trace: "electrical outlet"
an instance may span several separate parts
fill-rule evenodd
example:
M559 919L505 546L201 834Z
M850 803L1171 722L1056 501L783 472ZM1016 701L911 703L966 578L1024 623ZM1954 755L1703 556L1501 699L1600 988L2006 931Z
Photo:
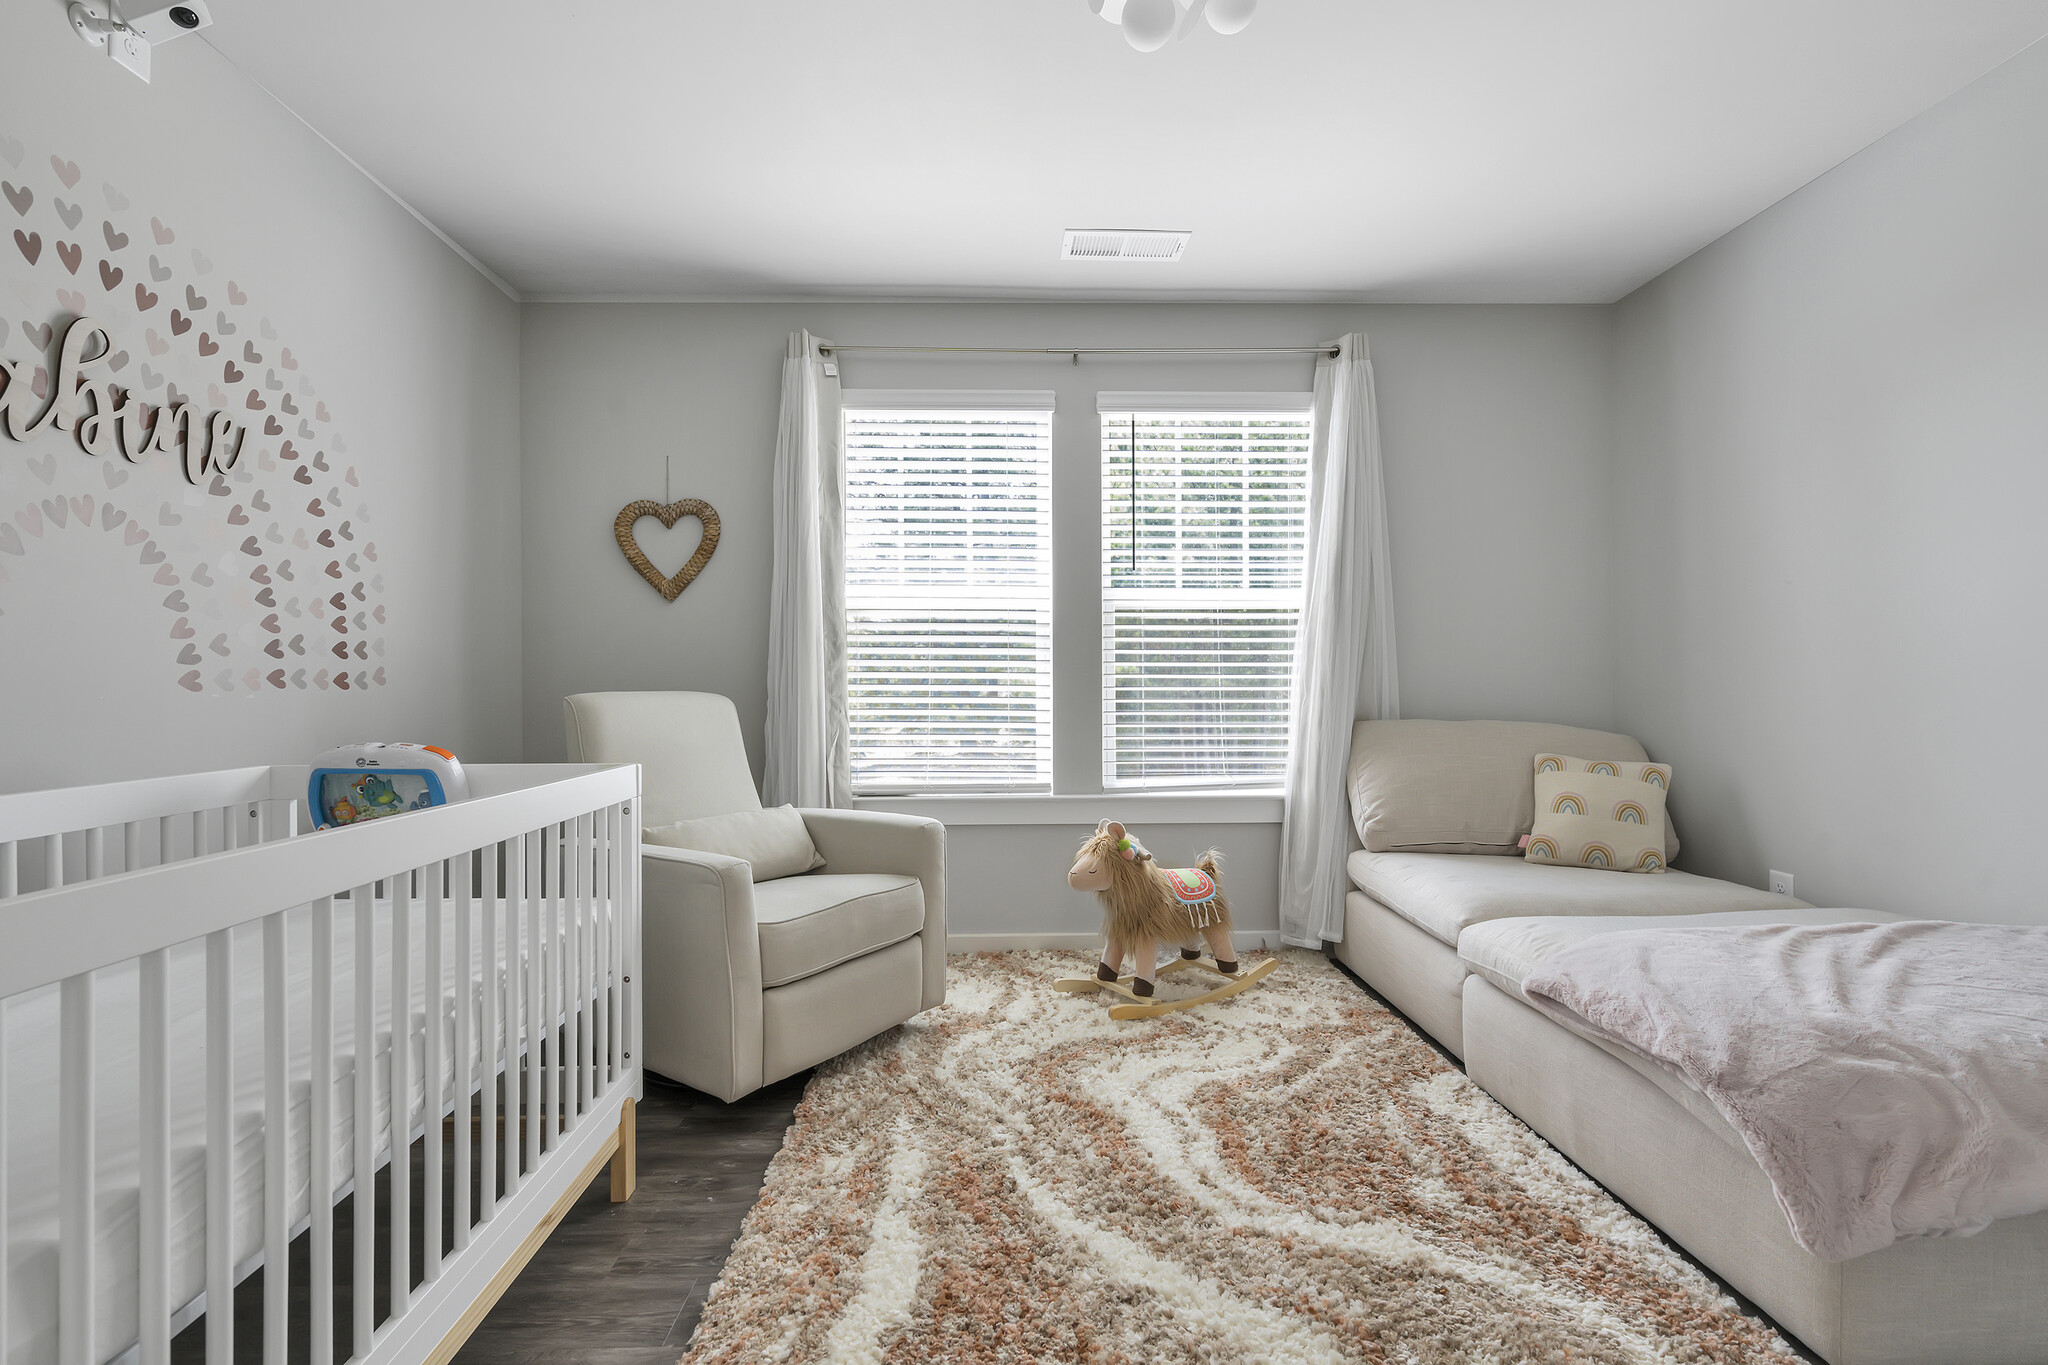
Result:
M1774 894L1790 897L1794 896L1794 879L1793 874L1772 869L1769 873L1769 890Z

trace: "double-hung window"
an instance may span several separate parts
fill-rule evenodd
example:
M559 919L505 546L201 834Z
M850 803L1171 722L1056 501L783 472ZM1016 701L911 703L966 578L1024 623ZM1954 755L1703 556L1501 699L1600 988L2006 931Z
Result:
M892 392L848 390L843 396L848 717L853 788L858 793L1050 791L1052 775L1051 393Z
M1308 394L1100 394L1102 521L1102 780L1105 790L1279 785L1285 777L1291 669L1303 594L1313 402Z

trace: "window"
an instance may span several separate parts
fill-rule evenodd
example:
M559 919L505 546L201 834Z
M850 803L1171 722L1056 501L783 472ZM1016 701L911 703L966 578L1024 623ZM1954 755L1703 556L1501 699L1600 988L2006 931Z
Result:
M896 393L849 391L843 396L846 506L846 599L849 724L853 788L858 793L1050 790L1052 761L1051 393Z
M1284 778L1288 740L1290 675L1303 589L1312 411L1309 395L1175 395L1101 394L1103 788L1277 786Z

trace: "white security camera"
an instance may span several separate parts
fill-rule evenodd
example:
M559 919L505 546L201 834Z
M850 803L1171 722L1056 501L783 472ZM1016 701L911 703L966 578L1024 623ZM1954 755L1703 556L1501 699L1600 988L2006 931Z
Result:
M127 27L154 46L210 26L212 19L204 0L186 0L183 4L157 5L154 0L132 0L131 4L121 6Z
M187 0L180 4L162 5L131 14L116 9L111 15L106 0L82 0L69 6L70 25L89 45L105 48L115 61L146 82L150 79L150 52L152 47L210 26L213 22L205 0ZM130 0L131 5L155 4L155 0Z

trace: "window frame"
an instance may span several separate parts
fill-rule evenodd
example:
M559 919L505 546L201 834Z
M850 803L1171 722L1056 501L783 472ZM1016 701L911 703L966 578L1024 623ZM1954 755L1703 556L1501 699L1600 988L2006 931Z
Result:
M1107 490L1111 475L1108 418L1118 414L1142 418L1198 418L1204 414L1250 417L1266 415L1302 418L1306 424L1302 445L1301 524L1301 580L1289 589L1219 588L1210 610L1291 609L1298 620L1306 595L1306 545L1312 506L1316 405L1313 391L1207 391L1101 391L1095 405L1096 487L1104 491L1097 562L1097 729L1101 739L1097 783L1106 796L1214 793L1219 796L1276 790L1283 778L1265 773L1119 781L1115 772L1119 759L1115 697L1120 683L1113 670L1113 618L1119 604L1129 610L1168 609L1182 602L1190 612L1203 609L1202 595L1180 587L1155 591L1113 588L1111 576L1112 532ZM1284 769L1291 716L1291 698L1281 720L1281 764Z
M857 723L852 696L855 642L853 620L860 591L854 582L852 495L850 489L857 449L852 440L856 413L932 413L1039 414L1045 425L1044 482L1038 495L1043 514L1040 536L1043 553L1043 625L1037 665L1039 700L1036 710L1043 728L1036 741L1036 779L1018 782L907 783L893 780L861 786L856 765L854 794L864 801L925 798L1034 798L1054 792L1054 737L1056 681L1052 658L1056 629L1053 489L1057 478L1056 395L1048 390L1003 390L845 389L840 394L839 408L842 478L848 486L842 497L848 546L841 581L845 595L849 746L853 747ZM933 585L933 600L941 603L973 588Z

